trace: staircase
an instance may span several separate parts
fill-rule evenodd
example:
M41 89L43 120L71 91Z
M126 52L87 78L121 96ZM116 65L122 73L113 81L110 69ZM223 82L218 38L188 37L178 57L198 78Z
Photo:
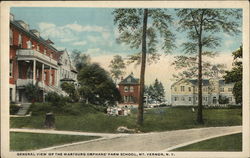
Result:
M25 115L27 112L31 104L32 103L23 103L22 102L21 107L17 113L17 115Z

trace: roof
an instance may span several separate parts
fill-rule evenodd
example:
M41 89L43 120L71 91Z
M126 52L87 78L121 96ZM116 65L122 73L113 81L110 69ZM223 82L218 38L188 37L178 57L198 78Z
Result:
M41 37L36 36L34 33L29 30L27 30L21 26L18 22L19 21L23 21L21 20L17 20L15 21L10 21L10 25L14 26L15 27L24 33L25 33L29 36L36 40L37 40L43 44L47 47L53 50L53 51L57 51L58 50L46 42L46 40L45 40Z
M196 79L188 79L187 81L193 84L194 85L198 85L198 80ZM203 82L202 85L205 86L209 86L210 84L208 79L203 79L202 82Z
M131 73L129 76L128 76L119 83L119 85L132 85L139 84L139 79L134 77Z

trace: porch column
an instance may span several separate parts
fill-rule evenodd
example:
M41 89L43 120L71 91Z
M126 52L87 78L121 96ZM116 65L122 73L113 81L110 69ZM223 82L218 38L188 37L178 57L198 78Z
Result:
M44 84L44 64L42 64L42 75L41 76L43 86Z
M52 82L51 73L52 75L51 70L51 65L49 68L49 75L48 73L49 79L49 85L53 85L51 84Z
M36 60L33 60L33 84L35 84L36 76Z

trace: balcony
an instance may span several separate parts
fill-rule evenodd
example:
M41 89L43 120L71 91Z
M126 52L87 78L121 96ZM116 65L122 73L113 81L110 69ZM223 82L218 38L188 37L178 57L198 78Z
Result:
M31 60L35 58L43 62L44 63L54 66L57 66L57 61L49 57L48 56L41 53L35 50L29 49L19 49L18 51L17 49L17 54L18 60Z
M18 87L23 87L29 84L33 84L33 80L34 79L17 79L16 84ZM38 86L42 88L44 87L44 84L42 82L38 82ZM35 84L36 82L37 81L34 82Z

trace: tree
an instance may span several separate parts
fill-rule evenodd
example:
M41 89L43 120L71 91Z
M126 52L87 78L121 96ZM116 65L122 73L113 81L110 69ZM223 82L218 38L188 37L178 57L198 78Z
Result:
M198 78L198 68L197 64L198 60L198 56L197 55L193 56L182 55L178 56L175 56L175 61L171 64L174 65L177 72L174 74L173 75L174 78L179 79L183 79ZM221 76L225 73L225 68L227 67L223 64L213 64L208 60L203 60L202 63L202 76L206 77L207 78L215 78ZM204 52L203 51L202 56L207 58L208 59L212 59L215 57L216 53L208 52Z
M159 103L163 102L165 99L165 91L163 86L161 82L159 81L157 80L159 79L155 79L154 83L150 85L147 87L145 87L145 94L147 94L149 98L150 101L153 101Z
M71 56L71 57L73 60L73 62L78 72L85 66L89 64L90 64L91 60L90 56L86 54L84 54L78 50L73 50Z
M106 71L97 64L90 64L85 66L81 69L81 70L78 75L78 80L80 85L79 92L82 97L83 98L89 103L97 105L111 105L115 104L115 102L120 100L120 95L119 91L116 87L116 86L113 82L107 71Z
M116 55L113 57L113 61L112 59L111 62L109 66L111 68L110 73L111 71L111 75L115 81L116 84L117 82L117 81L120 77L121 76L124 74L124 70L126 67L122 57L120 55Z
M164 39L161 48L168 54L174 47L174 36L169 30L169 24L172 20L171 16L166 13L166 9L150 9L144 8L146 9L115 9L113 13L114 15L114 22L118 25L118 29L120 34L118 41L124 43L128 45L132 48L139 49L139 47L142 51L131 56L131 60L135 61L139 61L141 65L140 78L140 90L138 112L137 119L137 123L142 126L143 122L143 113L144 83L145 77L146 63L147 55L153 58L157 59L157 46L158 40L161 36ZM150 27L148 24L148 19L151 25Z
M189 42L183 43L185 53L189 54L198 53L198 103L197 122L203 125L202 106L202 54L205 49L213 49L220 45L220 38L216 36L217 32L223 31L227 33L239 33L238 27L241 25L236 20L241 18L241 9L177 9L177 15L179 19L179 25L180 25L178 29L181 31L186 31Z
M226 71L226 75L224 76L226 83L235 83L233 89L233 94L235 98L237 104L242 104L242 80L243 74L242 59L242 46L240 46L240 48L232 53L234 57L234 66L231 71Z
M72 83L65 82L61 84L61 86L62 90L66 92L69 96L70 98L73 102L77 102L79 99L79 95L77 90L74 84Z
M37 85L38 83L34 85L35 84L30 83L29 85L28 83L25 87L25 92L24 90L25 95L29 101L31 101L33 103L40 100L41 94L41 88Z

